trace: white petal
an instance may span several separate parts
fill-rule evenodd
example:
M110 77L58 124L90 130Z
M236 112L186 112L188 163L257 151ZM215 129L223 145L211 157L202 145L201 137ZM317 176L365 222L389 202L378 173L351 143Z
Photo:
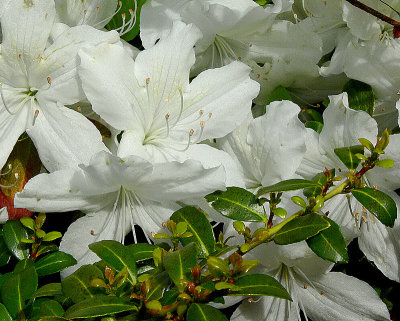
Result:
M54 23L55 11L54 1L50 0L14 0L7 3L3 8L3 12L1 18L1 25L3 37L2 50L2 55L7 57L7 60L19 67L22 60L22 65L29 66L40 57L43 52L49 37L50 31Z
M298 280L296 292L299 300L305 306L306 314L314 320L326 321L335 320L357 321L364 320L377 321L390 320L389 312L386 306L380 299L378 295L374 289L366 283L355 278L341 273L331 272L322 275L318 278L311 278L314 287L308 284L306 290L304 287L304 282L299 282L300 276Z
M101 136L99 132L93 124L81 114L61 105L56 106L55 104L49 102L45 108L41 108L33 124L29 122L27 132L32 139L39 153L41 160L49 171L53 171L66 168L70 168L82 163L88 163L93 154L106 148L102 142Z
M0 224L4 224L9 218L8 211L7 212L7 207L4 207L0 208Z
M79 74L82 81L82 85L86 95L92 104L94 110L106 121L114 127L121 130L128 129L141 125L141 118L138 118L142 109L147 108L147 96L144 88L140 88L134 75L134 62L125 50L120 45L110 44L105 44L100 46L87 48L79 53L81 61L81 65L79 69Z
M73 169L54 172L50 174L40 174L29 180L22 191L16 194L14 201L16 207L28 208L33 211L39 212L43 211L48 212L65 212L79 209L90 211L98 210L104 207L115 199L115 193L102 193L98 195L88 196L74 193L71 188L71 180L75 172Z

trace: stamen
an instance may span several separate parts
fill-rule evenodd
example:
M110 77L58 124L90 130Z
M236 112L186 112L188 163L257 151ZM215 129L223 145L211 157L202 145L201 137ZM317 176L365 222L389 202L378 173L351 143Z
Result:
M0 173L0 176L4 176L9 174L11 172L12 168L12 164L10 162L7 167L8 167L8 171L4 173Z
M36 108L32 122L32 126L36 125L35 124L36 118L37 118L39 114L39 110L37 109Z
M180 109L179 114L176 120L172 126L173 127L178 123L182 115L183 110L184 106L184 100L183 96L182 89L183 88L179 87L177 88L180 96Z
M25 97L17 107L15 112L12 112L10 108L8 107L6 102L5 99L3 91L3 84L4 83L0 82L0 93L1 99L5 108L10 115L16 115L23 107L26 101L28 101L30 98L30 96L28 95Z
M130 18L127 22L126 19L126 14L124 13L121 14L122 20L122 24L119 28L115 29L119 34L121 36L129 32L133 29L136 24L136 18L137 2L138 1L134 0L134 9L130 8L128 11L130 15Z
M9 185L4 185L0 184L0 187L3 188L9 188L14 187L17 183L19 178L19 174L17 173L14 174L15 180L15 182L11 185L7 186Z
M167 128L167 132L166 137L170 136L169 135L169 129L170 131L169 124L169 119L170 115L168 112L165 116Z
M198 139L197 138L196 143L200 142L204 129L205 123L204 121L200 121L200 133Z
M189 132L188 137L188 142L186 148L181 151L186 151L189 147L191 143L191 138L193 135L194 134L194 130L192 128Z

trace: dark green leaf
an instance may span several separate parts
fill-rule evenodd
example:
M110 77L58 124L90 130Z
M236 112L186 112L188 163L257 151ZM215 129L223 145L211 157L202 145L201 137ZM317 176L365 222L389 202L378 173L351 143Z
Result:
M54 244L52 244L42 245L44 244L40 245L37 254L37 256L39 256L43 254L51 252L58 251L58 247Z
M342 262L347 263L349 259L347 251L346 241L345 240L338 225L333 221L326 217L323 218L331 224L329 228L323 230L316 235L307 239L306 241L309 247L320 257L326 260L336 263Z
M0 303L0 320L5 321L13 321L13 318L12 317L9 313L4 305Z
M96 278L103 279L103 275L102 271L95 266L91 265L84 265L72 274L66 278L61 282L64 294L73 300L76 303L84 300L89 297L89 298L94 297L95 293L95 289L90 287L91 281Z
M124 22L121 15L125 14L126 18L126 22L132 18L129 9L136 15L136 20L133 28L129 32L125 33L120 37L126 41L129 41L135 38L139 31L140 17L141 8L146 1L147 0L126 0L121 2L122 6L119 10L117 14L115 14L111 21L105 27L109 30L118 30L118 28L122 26ZM137 7L134 5L137 4ZM127 28L123 28L123 30L125 29Z
M3 237L0 237L0 268L8 263L11 256L11 253L8 248L5 242Z
M351 79L345 84L343 88L343 92L347 92L348 96L349 108L356 110L362 110L366 112L372 117L374 109L375 103L375 98L373 90L371 86L365 83L355 80Z
M287 89L282 86L278 86L269 94L266 101L266 105L269 105L271 102L276 101L288 100L292 101L292 98L290 94L287 90Z
M228 187L226 191L218 191L208 195L205 197L208 202L211 202L212 207L224 216L225 216L234 220L247 221L261 222L266 219L263 208L258 202L254 194L242 188L236 187Z
M319 123L322 127L323 125L323 118L321 114L321 113L314 109L310 108L306 108L301 111L302 117L306 119L306 123L310 122L314 122Z
M162 298L159 300L160 302L163 306L171 304L176 301L180 293L176 287L173 287L169 290L164 292Z
M364 147L361 145L356 145L354 146L339 148L334 149L334 152L346 167L351 170L355 170L360 162L361 160L354 155L358 153L363 154L364 154Z
M303 216L296 217L281 228L275 235L274 239L273 239L275 243L283 245L288 244L299 242L304 240L315 235L330 226L329 222L321 216L317 214L312 213L307 215Z
M397 207L395 201L388 195L381 191L373 189L369 187L367 187L360 189L353 189L352 192L353 196L369 211L374 215L386 226L393 227L395 221L397 217Z
M164 290L170 285L170 279L167 272L163 271L163 272L157 274L151 277L150 278L150 287L149 291L146 295L146 299L150 300L148 301L155 300L159 300L163 295Z
M35 263L36 270L39 276L47 275L59 272L64 269L71 266L77 264L77 262L72 255L59 251L53 252L43 257L37 261Z
M20 241L23 238L28 238L27 232L21 223L17 220L8 220L5 224L3 228L4 236L4 240L8 248L14 256L20 260L26 259L29 255L28 246Z
M187 279L187 275L190 274L190 268L192 268L197 264L198 256L197 251L197 247L195 243L190 243L183 248L179 250L166 254L163 260L164 267L171 279L179 289L181 287L180 280Z
M177 211L171 216L171 220L172 220L176 223L183 222L187 223L187 231L191 232L194 235L191 237L181 239L181 242L184 246L192 242L195 242L198 248L198 253L200 258L205 258L209 256L214 250L215 241L211 225L207 218L205 217L204 213L200 211L194 207L187 206Z
M34 267L31 264L31 266L21 271L11 273L9 277L4 281L0 289L2 301L11 315L16 318L17 313L25 308L26 304L25 302L34 294L37 288L38 284L38 277Z
M111 267L118 271L118 272L125 268L127 269L130 279L133 284L136 284L136 274L137 276L136 260L133 253L129 249L129 248L118 242L111 240L105 240L103 241L97 242L89 245L89 248L95 253Z
M41 316L63 316L64 312L64 310L61 305L61 304L56 301L52 300L47 300L41 304L39 314Z
M40 317L38 321L69 321L71 320L62 317L54 316L43 316L45 317Z
M310 128L317 132L317 133L321 133L322 130L324 125L323 123L316 121L308 121L305 123L305 127L308 128Z
M220 311L217 309L205 304L204 304L195 303L191 304L187 312L186 320L189 321L228 321L227 317Z
M14 272L20 272L26 269L34 266L34 263L31 258L30 260L29 258L20 261L16 264L14 268Z
M229 295L257 295L272 296L292 301L291 300L291 297L285 288L276 280L272 277L264 274L250 274L242 277L238 279L234 282L235 288Z
M65 317L70 319L75 318L83 318L96 317L123 312L127 311L138 310L137 306L122 298L110 296L97 296L78 303L70 307L65 313Z
M34 297L39 297L50 296L61 295L62 293L62 288L61 283L50 283L44 285L36 291Z
M140 261L150 259L154 258L153 257L153 251L158 247L156 246L151 244L145 243L136 243L138 244L133 244L126 246L133 255L135 259L135 261Z
M307 188L315 187L319 187L319 184L309 180L299 179L291 179L289 180L285 180L270 186L260 188L256 194L257 198L267 193L277 192L281 192L297 190Z
M314 197L321 194L323 190L327 183L327 176L323 173L325 172L321 172L314 176L311 180L313 182L317 183L318 185L319 186L304 189L303 193L307 198ZM331 169L333 170L329 170L330 174L330 176L332 179L335 175L335 169Z

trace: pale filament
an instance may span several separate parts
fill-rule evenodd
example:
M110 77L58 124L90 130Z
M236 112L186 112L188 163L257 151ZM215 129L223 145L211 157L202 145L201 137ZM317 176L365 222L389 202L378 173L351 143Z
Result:
M4 185L0 184L0 187L3 188L9 188L13 187L17 184L19 177L18 173L16 173L14 174L15 180L15 182L11 185L7 186L9 185Z

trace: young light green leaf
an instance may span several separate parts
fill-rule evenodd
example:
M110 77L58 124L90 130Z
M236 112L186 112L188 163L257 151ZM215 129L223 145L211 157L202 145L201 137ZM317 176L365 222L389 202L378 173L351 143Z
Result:
M180 280L187 279L187 276L190 272L190 268L192 268L197 264L198 256L197 251L197 247L195 243L190 243L183 248L179 250L166 254L163 260L164 267L171 279L175 284L178 288L178 289L182 287Z
M289 222L276 233L274 239L273 239L275 243L283 245L299 242L304 240L315 235L321 231L328 228L330 226L329 222L320 215L313 213L302 216L297 217Z
M314 197L321 194L327 183L327 176L324 171L320 173L316 174L311 180L313 182L317 183L318 185L319 186L304 189L303 193L307 198ZM331 169L333 170L329 170L330 176L332 179L335 175L335 169Z
M62 234L60 232L56 231L53 231L48 233L43 237L42 241L46 241L47 242L52 241L54 240L62 237Z
M119 272L124 268L126 268L129 274L130 281L134 284L136 284L136 279L137 273L136 262L135 258L133 254L127 247L120 243L112 240L106 240L98 242L89 245L89 248L108 264Z
M187 312L186 319L186 321L228 321L227 317L220 311L217 309L205 304L196 303L192 303L189 308Z
M20 221L16 220L8 220L5 224L3 228L3 233L4 240L8 248L15 257L21 260L28 258L29 254L28 246L22 243L20 239L27 239L28 237L27 232Z
M334 152L346 167L351 170L355 170L359 164L361 160L361 159L356 156L355 154L363 154L364 152L364 147L361 145L356 145L354 146L339 148L334 149Z
M397 207L395 202L390 196L383 192L369 187L365 187L361 189L353 189L351 192L354 197L369 211L381 221L385 225L390 227L394 226L395 219L397 218Z
M276 280L272 277L264 274L248 274L238 279L234 282L236 289L228 294L229 296L236 295L256 295L271 296L288 300L292 300L289 294L285 288Z
M373 90L371 86L358 80L351 79L343 86L343 92L347 92L348 96L349 108L356 110L362 110L366 112L371 116L373 116L373 114L375 103L375 98Z
M33 219L29 217L22 217L20 220L21 223L26 227L32 230L33 232L35 229L35 223Z
M71 319L80 318L88 318L104 316L123 312L128 311L137 311L138 307L125 299L113 296L107 296L99 295L92 298L87 299L76 304L70 307L65 313L64 317Z
M360 138L358 139L361 144L371 152L374 150L374 146L368 139L364 138Z
M59 272L68 267L77 264L77 262L72 255L59 251L53 252L41 258L37 261L35 263L36 270L39 276L47 275Z
M320 257L326 260L336 263L347 263L349 259L345 240L338 225L332 220L326 217L323 218L330 223L330 227L321 231L316 235L307 239L306 241L309 247Z
M382 159L375 162L376 167L377 166L385 168L392 168L394 165L394 160L390 159Z
M299 179L291 179L289 180L285 180L270 186L260 188L256 194L256 197L259 197L267 193L277 192L281 192L297 190L314 187L318 187L321 186L317 183L309 180Z
M173 220L178 226L181 222L185 222L186 224L187 231L191 232L194 235L191 237L181 239L182 246L184 246L194 241L198 249L198 253L200 258L205 258L209 256L214 250L215 242L214 236L211 225L207 218L205 216L203 212L194 207L187 206L178 210L171 216L171 220Z
M226 191L218 191L208 195L205 197L208 202L210 202L212 207L224 216L225 216L234 220L243 221L263 222L266 219L263 208L258 202L254 194L242 188L236 187L228 187Z

